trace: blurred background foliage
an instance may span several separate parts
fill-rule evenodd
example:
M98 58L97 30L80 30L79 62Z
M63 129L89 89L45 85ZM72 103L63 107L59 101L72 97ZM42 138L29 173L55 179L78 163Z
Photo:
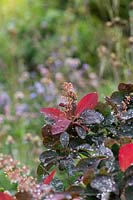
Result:
M44 122L39 113L40 108L46 106L51 106L59 102L59 95L61 87L64 81L71 81L77 90L79 98L90 91L98 91L99 98L103 100L104 96L109 95L117 86L118 82L123 81L128 82L132 82L133 58L133 3L129 0L55 0L51 1L43 0L0 0L0 25L1 29L0 34L0 141L1 139L0 148L2 152L11 154L22 162L31 166L32 170L35 170L35 166L38 161L38 156L41 152L40 131Z

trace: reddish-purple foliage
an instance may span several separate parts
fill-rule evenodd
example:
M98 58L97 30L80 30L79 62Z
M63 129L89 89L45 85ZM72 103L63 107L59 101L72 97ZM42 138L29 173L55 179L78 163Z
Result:
M63 132L68 128L70 124L75 122L75 120L79 118L81 113L85 110L88 109L94 109L97 104L98 100L98 96L97 93L91 93L86 95L76 104L71 104L73 107L64 111L62 111L57 108L43 108L41 109L41 113L42 113L46 116L54 120L55 122L52 126L52 134L54 135L59 134Z
M49 185L51 182L56 172L55 168L54 171L53 169L50 173L43 181L44 184Z
M65 113L61 111L57 108L42 108L41 111L43 113L50 118L55 120L56 121L60 118L64 118L65 117Z
M77 105L75 113L75 115L81 114L84 110L89 109L94 109L97 104L98 100L98 96L97 93L90 93L86 95L79 101L79 103Z
M130 144L126 144L121 147L119 151L119 164L122 171L125 171L132 163L133 165L133 143L128 143Z
M0 192L0 200L13 200L13 197L12 197L6 193Z

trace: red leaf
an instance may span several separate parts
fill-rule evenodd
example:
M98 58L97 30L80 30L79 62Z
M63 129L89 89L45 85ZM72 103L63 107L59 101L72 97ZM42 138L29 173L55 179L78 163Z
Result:
M12 197L6 193L0 192L0 200L13 200L13 197Z
M58 120L59 116L61 119L61 117L65 117L65 113L61 111L57 108L42 108L40 112L47 116L51 118L51 119Z
M55 168L54 171L53 169L50 173L43 181L44 184L49 185L51 182L56 172Z
M59 118L57 122L56 120L56 122L52 127L52 134L54 135L59 134L65 131L66 131L66 130L69 126L71 122L71 121L65 118L60 118L60 120Z
M77 105L76 112L75 110L75 115L80 114L85 110L88 109L95 109L93 108L97 105L98 101L98 95L95 91L94 93L90 93L86 95L81 99Z
M120 148L118 157L119 159L119 164L122 171L125 171L132 163L133 165L133 143L128 143L130 144L126 144L124 145Z

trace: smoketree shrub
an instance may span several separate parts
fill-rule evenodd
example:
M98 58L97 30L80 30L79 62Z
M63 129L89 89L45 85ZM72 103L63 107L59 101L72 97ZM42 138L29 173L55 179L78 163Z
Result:
M105 98L105 103L98 102L98 94L95 92L87 94L79 101L77 101L77 96L71 83L64 83L60 105L54 108L42 108L41 112L45 117L45 124L42 128L42 135L44 147L44 151L40 156L40 164L37 170L39 178L40 176L44 181L44 185L50 184L54 188L49 196L44 197L44 199L64 200L73 199L83 199L92 200L102 199L109 200L113 199L128 200L132 199L133 193L133 146L132 140L133 138L133 84L120 83L118 87L118 91L113 92L110 96Z

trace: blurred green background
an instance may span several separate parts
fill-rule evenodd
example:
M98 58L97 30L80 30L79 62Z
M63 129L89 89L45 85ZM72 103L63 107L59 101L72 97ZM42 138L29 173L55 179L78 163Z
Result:
M35 172L40 152L42 152L41 131L44 122L43 118L39 112L41 107L57 105L59 101L61 88L64 81L71 81L77 91L79 99L83 95L92 91L97 91L99 95L99 99L103 101L106 95L110 95L112 91L116 89L119 82L132 82L133 58L133 3L129 0L56 0L51 1L43 0L1 0L0 3L0 142L0 150L4 153L10 154L16 159L29 166L33 172Z

